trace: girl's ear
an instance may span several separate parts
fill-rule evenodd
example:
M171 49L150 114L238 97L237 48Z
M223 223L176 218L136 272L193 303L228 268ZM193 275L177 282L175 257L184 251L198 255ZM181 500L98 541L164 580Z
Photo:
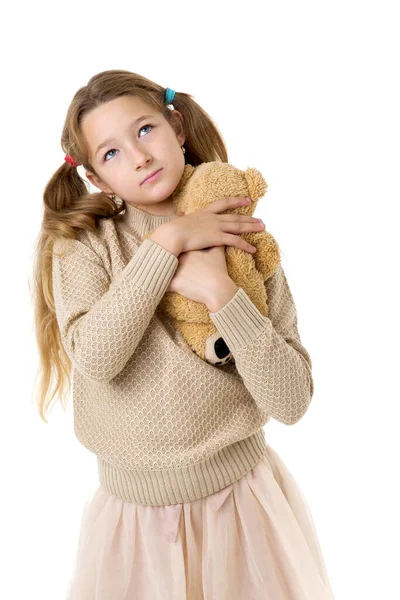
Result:
M102 190L104 193L108 194L112 194L114 190L110 190L112 189L106 186L106 185L101 178L95 175L89 171L86 171L85 174L88 180L96 187Z

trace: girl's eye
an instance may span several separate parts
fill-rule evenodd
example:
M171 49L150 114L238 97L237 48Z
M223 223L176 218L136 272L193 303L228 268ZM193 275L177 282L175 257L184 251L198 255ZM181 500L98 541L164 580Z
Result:
M112 149L106 153L103 157L103 162L108 162L107 158L106 158L109 153L114 151L117 149ZM141 127L139 131L146 128L146 127L150 127L152 128L153 126L149 124L146 125Z
M151 127L152 129L153 126L148 124L146 125L142 127L141 127L139 131L140 131L145 128L147 127Z
M103 160L105 162L107 161L106 158L109 153L115 151L115 149L113 149L109 151L104 155Z

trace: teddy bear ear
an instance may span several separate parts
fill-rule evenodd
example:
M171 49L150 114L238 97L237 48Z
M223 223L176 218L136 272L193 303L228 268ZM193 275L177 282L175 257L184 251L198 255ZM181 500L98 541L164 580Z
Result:
M245 177L248 187L249 195L253 200L257 200L264 196L267 190L268 186L261 172L254 168L248 168L245 172Z

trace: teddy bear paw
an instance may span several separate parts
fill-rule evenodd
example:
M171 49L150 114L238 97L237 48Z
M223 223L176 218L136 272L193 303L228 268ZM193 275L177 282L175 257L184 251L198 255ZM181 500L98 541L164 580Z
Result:
M225 364L232 359L232 354L224 340L219 333L215 333L206 340L205 349L205 358L207 362L215 366L220 366Z

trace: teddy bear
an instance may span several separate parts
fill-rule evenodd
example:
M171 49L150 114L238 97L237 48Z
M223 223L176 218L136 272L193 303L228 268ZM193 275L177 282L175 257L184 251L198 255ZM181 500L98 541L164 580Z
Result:
M183 175L171 198L178 211L189 214L219 199L227 197L248 196L251 200L251 204L226 211L224 214L235 213L252 216L259 200L266 192L268 187L262 174L254 168L247 168L244 172L230 164L219 161L211 161L195 166L185 164ZM192 351L213 366L222 366L232 359L232 354L210 318L208 308L202 303L196 302L176 292L165 292L156 310L168 316ZM256 247L256 252L252 254L234 246L226 246L225 255L228 274L238 287L243 289L264 317L268 315L267 297L264 282L273 275L280 263L280 254L277 242L269 232L264 230L260 232L249 232L240 234L245 240ZM144 239L151 235L152 230L144 234Z

